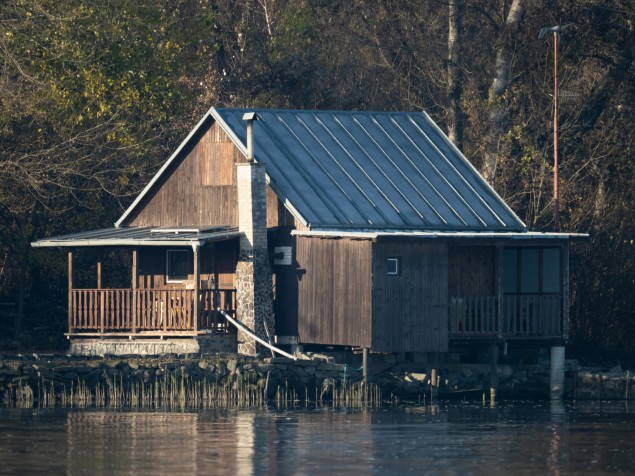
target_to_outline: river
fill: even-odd
[[[0,409],[0,474],[173,474],[255,475],[263,474],[316,475],[363,474],[506,475],[635,474],[635,410],[626,402],[600,402],[553,404],[549,402],[501,402],[494,406],[462,402],[435,405],[386,405],[376,409],[360,410],[335,409],[330,407],[283,409],[216,410],[199,412],[111,411],[92,409]]]

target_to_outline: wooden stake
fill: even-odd
[[[72,294],[73,288],[73,253],[70,249],[68,252],[68,321],[69,333],[73,333],[74,329],[72,320],[73,310]]]

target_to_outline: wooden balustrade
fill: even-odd
[[[449,304],[449,331],[451,337],[492,337],[497,336],[510,339],[517,338],[532,338],[561,337],[564,332],[562,306],[562,298],[557,295],[505,295],[502,300],[502,304],[499,310],[499,299],[494,296],[451,297]]]
[[[75,289],[70,292],[69,333],[94,332],[100,333],[173,332],[205,331],[228,332],[229,327],[224,318],[215,308],[220,307],[231,315],[235,315],[235,290],[199,290],[198,299],[195,299],[196,290],[176,289]],[[198,304],[198,325],[194,326],[197,315],[195,304]]]

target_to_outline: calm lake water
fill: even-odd
[[[454,403],[435,406],[391,406],[370,410],[348,410],[325,408],[274,409],[188,412],[151,412],[53,409],[0,409],[0,474],[209,474],[220,475],[283,474],[301,475],[322,474],[433,474],[437,475],[504,474],[558,475],[575,474],[635,474],[635,411],[626,402],[553,405],[548,402],[501,402],[494,408],[480,404]]]

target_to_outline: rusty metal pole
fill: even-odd
[[[558,137],[558,98],[559,94],[558,83],[558,46],[560,33],[558,31],[554,31],[554,94],[553,131],[554,167],[553,171],[554,175],[554,228],[555,232],[561,232],[559,204],[559,176]]]

